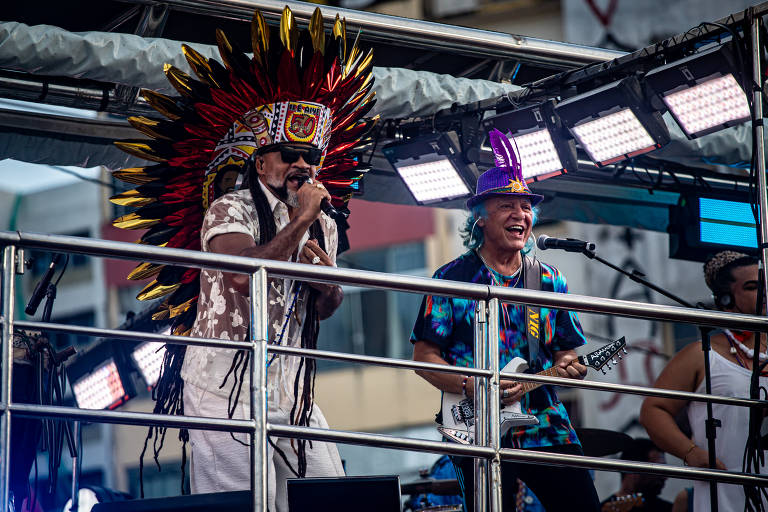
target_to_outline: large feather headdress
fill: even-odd
[[[489,139],[494,155],[495,166],[482,174],[477,181],[476,194],[467,200],[467,206],[471,208],[492,196],[506,196],[523,197],[529,199],[533,207],[543,200],[543,196],[531,192],[523,178],[522,169],[519,153],[513,145],[511,139],[497,129],[489,131]]]
[[[113,203],[138,209],[116,219],[112,224],[123,229],[148,229],[137,243],[200,250],[200,230],[205,212],[215,199],[232,188],[250,155],[262,145],[290,141],[307,142],[326,151],[318,176],[332,196],[332,204],[337,208],[344,208],[367,168],[351,153],[365,141],[377,119],[364,120],[375,102],[371,71],[372,53],[363,54],[356,41],[348,45],[345,20],[336,17],[330,35],[326,35],[321,11],[316,8],[306,29],[300,30],[289,7],[284,8],[278,30],[270,29],[259,11],[255,11],[251,25],[252,58],[247,57],[218,29],[216,36],[222,63],[207,58],[185,44],[181,47],[196,79],[167,64],[164,73],[180,96],[168,96],[146,89],[141,94],[163,118],[131,117],[128,122],[151,139],[116,142],[117,146],[129,153],[156,163],[150,166],[117,170],[112,175],[138,187],[110,198]],[[168,296],[152,318],[172,318],[174,334],[188,334],[195,317],[199,285],[199,270],[145,262],[137,266],[127,278],[135,280],[154,278],[136,297],[142,301]]]

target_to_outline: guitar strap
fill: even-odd
[[[536,363],[538,355],[541,335],[540,320],[540,308],[537,306],[526,305],[525,315],[526,321],[526,332],[529,350],[529,363],[532,368],[536,367]],[[523,256],[523,285],[525,289],[534,290],[541,290],[542,272],[541,263],[536,259]]]

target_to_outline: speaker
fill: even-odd
[[[401,508],[400,482],[398,475],[388,475],[384,476],[364,476],[337,478],[315,478],[291,479],[287,480],[289,512],[358,512],[362,510],[369,512],[399,512]]]
[[[215,510],[226,510],[230,512],[251,512],[251,491],[232,491],[218,493],[198,494],[182,496],[102,503],[97,504],[93,507],[92,512],[209,512]]]

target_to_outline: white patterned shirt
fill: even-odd
[[[200,291],[196,319],[190,336],[241,341],[249,339],[250,300],[248,296],[227,285],[220,271],[202,269],[200,280]],[[301,347],[301,332],[306,313],[307,283],[302,286],[299,294],[295,293],[299,283],[291,279],[268,278],[268,338],[272,344],[284,329],[281,345]],[[201,231],[202,251],[210,251],[209,243],[215,236],[230,233],[241,233],[251,236],[258,245],[259,223],[250,191],[246,189],[228,193],[213,202],[206,213]],[[188,346],[181,373],[185,382],[206,390],[224,399],[228,399],[234,380],[231,374],[226,385],[221,387],[230,368],[236,351],[211,347]],[[301,358],[280,355],[269,366],[267,376],[268,407],[289,410],[293,406],[294,382]],[[273,213],[277,231],[284,229],[289,222],[287,206],[276,198],[269,189],[259,182]],[[324,233],[326,252],[335,264],[337,244],[337,230],[335,222],[325,214],[321,214],[320,223]],[[250,369],[246,369],[239,402],[249,404]],[[309,237],[308,231],[300,240],[298,255]],[[293,312],[284,324],[295,295],[296,301]],[[267,360],[273,359],[270,353]]]

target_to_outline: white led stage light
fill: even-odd
[[[116,364],[113,359],[109,359],[88,375],[73,383],[72,388],[79,407],[85,409],[99,409],[114,408],[130,398],[124,387]]]
[[[663,103],[688,137],[693,139],[746,121],[752,118],[747,97],[738,80],[739,72],[735,64],[731,45],[728,43],[707,51],[703,51],[649,72],[644,79],[646,85]]]
[[[131,355],[142,376],[149,389],[153,388],[157,383],[166,351],[164,342],[147,342],[139,345],[134,349]]]
[[[646,107],[639,83],[635,77],[629,77],[564,101],[557,105],[555,110],[564,124],[571,132],[592,160],[599,166],[604,166],[658,149],[670,140],[669,134],[659,113]]]
[[[478,173],[475,166],[464,161],[460,152],[458,138],[454,131],[441,134],[434,134],[388,145],[381,150],[403,181],[416,202],[420,204],[428,204],[458,199],[470,196],[476,183]]]

